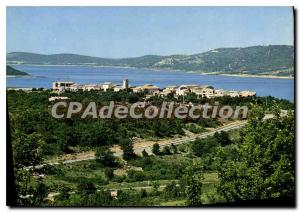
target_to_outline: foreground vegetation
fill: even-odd
[[[186,129],[198,133],[203,132],[208,127],[218,127],[221,123],[217,120],[167,120],[163,119],[153,120],[142,119],[137,121],[129,120],[87,120],[71,119],[55,120],[50,115],[48,98],[53,95],[48,91],[23,92],[19,91],[8,91],[8,107],[10,118],[18,199],[18,204],[25,206],[183,206],[191,206],[243,200],[265,199],[277,197],[293,197],[295,186],[294,123],[293,104],[287,101],[269,97],[267,102],[262,98],[258,97],[250,98],[232,98],[226,97],[217,99],[220,104],[239,105],[247,105],[252,109],[246,126],[239,130],[234,130],[229,133],[221,132],[204,139],[198,139],[188,144],[172,145],[168,147],[161,147],[157,144],[153,145],[151,156],[145,150],[142,155],[134,155],[132,137],[147,138],[171,138],[179,134],[183,135]],[[130,102],[143,100],[145,94],[136,94],[129,91],[117,92],[80,92],[63,94],[75,101],[86,102],[93,101],[106,105],[109,101]],[[28,169],[24,167],[40,164],[53,156],[91,149],[96,151],[96,159],[69,164],[65,164]],[[114,144],[120,145],[124,152],[122,159],[115,157],[108,147]],[[199,102],[207,101],[211,102],[217,100],[207,99],[198,99],[191,94],[186,101]],[[170,97],[162,98],[156,97],[149,100],[154,104],[159,104]],[[263,120],[265,111],[274,114],[274,118]],[[280,109],[289,109],[287,116],[280,116]]]

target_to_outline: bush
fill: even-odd
[[[208,137],[204,139],[197,139],[193,142],[191,147],[193,154],[199,157],[201,157],[207,154],[212,153],[219,144],[217,142],[214,138],[215,137]]]
[[[172,153],[169,146],[165,146],[163,149],[162,154],[167,155],[172,155]]]
[[[223,131],[219,132],[221,133],[217,132],[214,135],[215,140],[220,144],[222,145],[220,146],[225,146],[230,144],[231,142],[231,141],[227,132]]]
[[[181,146],[180,144],[178,148],[180,152],[186,153],[187,152],[187,148],[186,145],[182,144]]]
[[[168,183],[164,189],[164,197],[168,199],[169,198],[177,198],[184,195],[183,194],[183,193],[179,185],[174,181],[172,181],[169,185]]]
[[[177,147],[173,144],[171,144],[171,147],[173,154],[177,154],[178,152],[178,151]]]
[[[197,134],[206,131],[201,127],[197,126],[197,125],[193,123],[189,125],[188,130],[193,133]]]
[[[86,195],[94,194],[96,192],[96,188],[94,184],[89,182],[81,182],[78,186],[78,190],[81,194]]]
[[[156,144],[153,144],[153,146],[152,150],[153,154],[158,155],[160,154],[160,147],[158,143],[154,143]]]
[[[34,171],[41,173],[42,173],[46,175],[52,175],[63,176],[64,174],[63,170],[61,169],[59,165],[55,165],[57,166],[53,165],[46,164],[41,168]]]
[[[149,156],[146,150],[144,149],[142,152],[142,156],[145,157]]]
[[[112,179],[113,182],[122,183],[126,178],[126,176],[114,176]]]
[[[143,198],[147,197],[147,193],[145,189],[141,189],[140,193],[140,197]]]
[[[121,139],[120,143],[121,147],[123,150],[123,157],[125,160],[129,160],[134,159],[136,158],[136,154],[134,152],[132,141],[131,139]]]
[[[114,173],[112,168],[106,168],[105,171],[105,175],[108,180],[110,180],[114,177]]]
[[[100,147],[96,149],[96,154],[95,152],[96,160],[97,162],[105,166],[114,167],[118,165],[116,161],[116,159],[113,154],[108,147]]]
[[[127,178],[128,176],[128,181],[130,182],[141,181],[145,180],[146,177],[144,173],[142,172],[144,171],[140,171],[130,170],[128,172]]]
[[[68,200],[70,196],[71,189],[69,187],[65,186],[64,186],[58,190],[61,192],[59,194],[56,198],[56,199],[61,201]]]

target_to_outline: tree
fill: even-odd
[[[196,139],[192,144],[191,148],[193,152],[196,156],[201,157],[210,153],[212,153],[219,144],[217,142],[214,138],[215,137],[208,137],[204,139]]]
[[[149,156],[146,150],[144,149],[142,152],[142,156],[145,157]]]
[[[16,167],[20,167],[36,165],[40,163],[42,160],[43,153],[42,150],[43,146],[45,143],[43,140],[41,135],[37,133],[33,133],[28,135],[18,130],[16,130],[13,134],[13,150],[14,162],[16,166]]]
[[[216,132],[214,135],[215,140],[216,138],[217,143],[221,144],[221,146],[225,146],[230,144],[231,142],[231,141],[227,132],[223,131],[219,132]]]
[[[121,147],[123,150],[123,157],[125,160],[129,160],[134,159],[136,158],[136,154],[134,152],[132,141],[131,139],[123,138],[125,139],[121,139],[120,143]]]
[[[118,166],[117,165],[116,159],[115,157],[109,148],[110,147],[100,147],[98,148],[97,148],[95,153],[96,161],[101,164],[105,166],[112,167]]]
[[[143,171],[129,170],[127,173],[127,175],[128,179],[132,182],[138,181],[142,181],[145,180],[146,176],[144,172]]]
[[[60,193],[57,197],[58,200],[63,201],[68,200],[70,197],[70,193],[71,189],[68,187],[64,186],[60,189]]]
[[[171,144],[171,148],[173,152],[173,154],[177,154],[178,152],[178,150],[176,146],[177,145]]]
[[[192,206],[197,206],[202,204],[201,200],[202,188],[203,173],[203,169],[202,165],[198,162],[194,161],[192,165],[189,166],[185,169],[184,174],[181,180],[182,185],[185,189],[185,194],[187,201],[187,205]]]
[[[180,186],[174,181],[170,182],[172,183],[167,184],[165,188],[164,189],[164,193],[166,198],[176,198],[182,196],[182,194]]]
[[[158,143],[154,143],[156,144],[153,144],[152,151],[153,154],[158,155],[160,154],[160,145]]]
[[[159,191],[160,185],[155,181],[152,182],[153,189],[153,193],[156,195],[160,194],[159,193]]]
[[[165,155],[171,155],[172,153],[169,146],[165,146],[163,149],[162,153]]]
[[[96,190],[96,188],[94,184],[90,182],[82,182],[80,183],[79,183],[78,187],[78,191],[84,196],[88,195],[95,194]]]
[[[143,198],[147,197],[147,191],[145,189],[141,189],[140,193],[140,197]]]
[[[248,123],[243,129],[241,133],[241,140],[240,145],[235,154],[237,156],[226,161],[222,158],[227,156],[220,153],[220,163],[218,169],[219,177],[220,181],[218,190],[228,201],[262,199],[286,196],[293,197],[295,190],[295,166],[294,143],[294,119],[291,111],[286,117],[280,117],[278,111],[274,110],[275,117],[270,119],[264,120],[264,112],[262,108],[254,107],[251,112]]]
[[[114,173],[112,168],[106,168],[105,171],[105,175],[108,180],[110,180],[114,177]]]
[[[48,190],[45,184],[41,182],[38,182],[38,183],[35,188],[33,194],[32,201],[32,205],[35,206],[41,206],[44,200],[48,195]]]
[[[31,173],[27,170],[22,168],[16,168],[15,171],[16,181],[15,179],[16,184],[17,200],[17,204],[20,206],[28,206],[32,205],[30,200],[25,198],[21,198],[22,196],[33,195],[33,192],[31,187],[30,186],[30,182],[32,181],[32,177]]]

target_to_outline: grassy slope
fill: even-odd
[[[147,181],[123,182],[119,183],[110,181],[109,183],[104,185],[103,182],[105,181],[104,168],[100,167],[96,165],[95,161],[84,161],[76,163],[62,166],[65,174],[63,176],[51,175],[47,175],[44,181],[46,185],[52,188],[59,188],[61,184],[68,186],[73,189],[72,190],[76,191],[78,183],[83,180],[87,180],[94,183],[99,188],[101,187],[105,189],[124,189],[126,190],[132,188],[136,190],[141,190],[144,186],[146,191],[153,191],[153,186],[152,188],[153,182],[155,182],[162,187],[158,190],[163,190],[164,186],[168,184],[173,181],[179,181],[174,179],[166,180],[159,180]],[[210,203],[208,196],[211,192],[216,192],[216,183],[218,182],[217,173],[206,172],[208,173],[204,173],[203,188],[203,202],[207,204]],[[160,156],[160,160],[161,159],[167,162],[172,161],[175,163],[180,163],[188,159],[189,160],[186,156],[179,154],[174,155],[166,156]],[[157,200],[161,206],[169,206],[184,205],[185,200],[181,199],[175,200],[162,200],[159,199]],[[50,192],[58,192],[54,189]],[[153,172],[157,172],[159,170],[153,170]]]

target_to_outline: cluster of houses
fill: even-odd
[[[98,90],[108,91],[107,90],[111,89],[116,92],[121,91],[119,90],[127,89],[129,88],[128,83],[128,79],[124,79],[126,80],[123,80],[123,85],[116,85],[111,82],[106,82],[102,84],[77,84],[73,82],[53,82],[52,89],[54,91],[62,92],[67,91],[77,91],[81,90],[85,91]]]
[[[134,92],[138,93],[139,92],[143,92],[147,94],[147,97],[156,96],[168,96],[166,95],[183,96],[189,93],[193,93],[201,97],[205,97],[209,98],[226,96],[235,97],[244,97],[255,96],[257,92],[249,91],[231,91],[220,89],[215,89],[211,86],[205,85],[187,85],[173,86],[169,86],[163,89],[151,84],[146,84],[142,86],[129,86],[129,82],[128,79],[124,79],[122,85],[117,85],[110,82],[106,82],[102,84],[77,84],[73,82],[53,82],[53,88],[52,86],[53,91],[61,92],[68,91],[76,91],[80,90],[87,91],[96,90],[103,91],[112,90],[116,92],[126,89],[130,89]]]
[[[211,86],[205,85],[182,85],[180,86],[169,86],[162,90],[161,94],[164,95],[174,94],[177,96],[183,96],[188,94],[189,93],[193,93],[197,95],[198,96],[210,98],[226,96],[235,97],[242,97],[255,96],[257,92],[247,91],[229,91],[221,89],[215,89]]]

